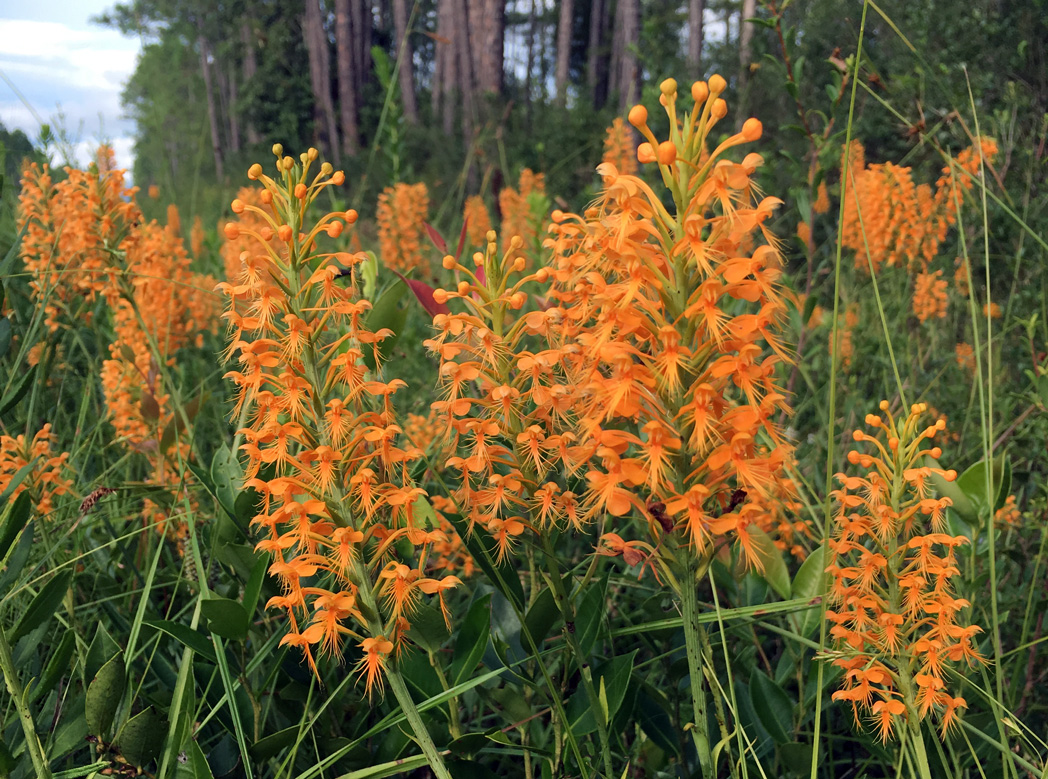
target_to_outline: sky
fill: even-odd
[[[9,129],[21,129],[34,141],[39,138],[41,122],[64,128],[72,141],[77,164],[86,164],[93,156],[93,151],[103,139],[113,144],[120,167],[132,166],[133,122],[126,118],[120,103],[120,92],[134,68],[141,45],[139,39],[123,37],[118,31],[91,23],[90,19],[112,7],[117,0],[0,0],[0,122]]]

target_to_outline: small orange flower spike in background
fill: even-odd
[[[848,462],[860,469],[860,476],[836,475],[841,487],[832,494],[836,501],[833,536],[829,542],[830,606],[826,612],[835,649],[828,656],[845,672],[842,687],[832,698],[850,703],[859,726],[865,717],[873,722],[882,741],[894,737],[902,725],[920,743],[920,721],[935,718],[944,734],[956,721],[958,709],[966,708],[965,700],[946,691],[950,668],[982,662],[973,641],[980,629],[957,620],[970,604],[954,595],[951,580],[959,575],[957,552],[969,539],[947,534],[944,511],[951,499],[933,495],[933,477],[953,482],[957,474],[934,465],[942,450],[932,442],[946,427],[942,420],[926,425],[926,404],[914,404],[905,418],[897,420],[882,400],[880,413],[866,416],[867,432],[857,429],[852,437],[862,446],[848,453]]]

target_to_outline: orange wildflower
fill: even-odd
[[[486,234],[492,230],[491,218],[487,207],[482,197],[474,194],[466,199],[463,211],[463,221],[466,227],[467,238],[471,246],[478,247],[483,247],[486,242]]]
[[[620,174],[631,175],[635,174],[637,170],[637,161],[633,131],[626,124],[621,117],[616,117],[607,129],[604,144],[603,162],[612,164]]]
[[[427,262],[423,253],[423,241],[425,234],[425,223],[428,218],[429,200],[427,186],[422,183],[411,185],[399,183],[394,186],[385,188],[379,196],[376,217],[382,262],[388,267],[407,273],[413,270],[421,271],[428,276]]]
[[[847,461],[862,468],[863,476],[836,475],[842,487],[835,491],[834,535],[828,545],[827,572],[831,574],[830,607],[826,613],[834,643],[833,664],[845,670],[842,688],[833,699],[851,701],[858,725],[862,710],[872,716],[882,742],[892,737],[898,721],[917,734],[920,720],[935,715],[944,731],[955,719],[956,709],[965,705],[946,691],[947,665],[981,661],[972,641],[980,628],[958,624],[957,617],[970,603],[953,596],[950,580],[959,575],[956,553],[968,538],[944,533],[944,510],[951,500],[932,497],[929,479],[933,474],[952,482],[957,474],[926,463],[941,457],[941,449],[931,443],[946,427],[942,420],[924,428],[920,421],[928,406],[916,403],[904,419],[896,421],[886,400],[880,403],[882,415],[867,415],[866,422],[873,434],[855,430],[854,441],[872,445],[866,452],[851,450]]]

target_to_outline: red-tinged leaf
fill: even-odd
[[[447,314],[451,312],[446,304],[436,302],[433,294],[435,290],[425,283],[414,279],[409,279],[399,272],[394,269],[390,269],[394,273],[404,282],[413,293],[425,310],[433,317],[439,314]]]
[[[447,253],[447,246],[445,241],[439,233],[428,222],[424,222],[424,226],[431,241],[438,250],[445,254]]]
[[[461,258],[467,236],[468,216],[464,219],[460,234],[455,257],[457,260]]]
[[[481,285],[486,285],[486,276],[485,271],[483,266],[477,268],[476,273],[477,279]]]

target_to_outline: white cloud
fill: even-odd
[[[124,37],[114,30],[88,25],[85,19],[68,18],[69,23],[43,20],[0,18],[0,27],[5,33],[0,39],[0,68],[16,89],[0,82],[0,119],[7,127],[21,129],[34,138],[38,137],[40,121],[62,126],[77,146],[81,163],[92,158],[92,153],[83,154],[83,150],[97,145],[96,137],[117,138],[123,145],[116,148],[121,165],[133,164],[131,137],[133,123],[124,117],[119,97],[124,84],[133,71],[141,44],[139,40]],[[30,11],[19,9],[19,14],[30,15]]]

